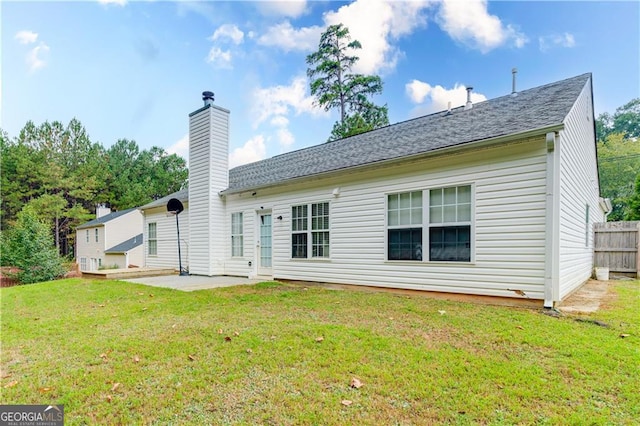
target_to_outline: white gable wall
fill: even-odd
[[[147,267],[175,268],[177,270],[179,266],[177,236],[176,217],[167,213],[166,206],[144,210],[144,265]],[[179,214],[180,236],[180,248],[183,268],[189,268],[189,256],[190,252],[189,241],[190,232],[189,203],[184,203],[185,210]],[[157,248],[157,255],[149,255],[149,244],[148,223],[156,222]]]
[[[454,154],[371,171],[347,173],[335,178],[317,180],[311,184],[278,187],[277,193],[259,189],[254,197],[251,192],[227,196],[224,246],[226,255],[224,273],[236,275],[255,275],[257,213],[261,208],[273,210],[273,278],[315,281],[514,297],[521,297],[514,290],[525,292],[527,298],[540,299],[544,298],[546,148],[544,135],[536,138],[505,146]],[[472,262],[387,261],[386,253],[386,194],[461,185],[473,185]],[[291,259],[291,206],[305,203],[330,202],[330,259]],[[230,259],[230,215],[239,211],[244,212],[244,257]],[[339,197],[332,196],[335,187],[340,187]]]
[[[143,224],[143,218],[141,212],[136,209],[128,213],[111,220],[105,223],[105,246],[107,250],[141,233]]]
[[[587,280],[591,276],[593,264],[593,223],[604,221],[604,214],[599,206],[599,184],[598,177],[591,91],[591,81],[586,86],[565,120],[565,129],[560,132],[560,140],[558,144],[560,151],[560,192],[559,231],[559,287],[553,301],[561,300]],[[586,223],[586,205],[589,205],[589,224]]]

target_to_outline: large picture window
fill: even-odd
[[[148,255],[153,256],[157,255],[157,224],[154,222],[148,224]]]
[[[440,188],[422,191],[416,191],[387,195],[387,251],[388,260],[431,261],[446,261],[469,262],[471,258],[471,185]],[[424,212],[428,213],[426,223]]]
[[[330,237],[329,218],[329,202],[322,203],[314,203],[307,205],[292,206],[291,226],[292,238],[291,237],[292,258],[329,258]],[[311,249],[309,246],[309,241],[311,241]]]
[[[232,253],[232,257],[243,257],[243,213],[239,212],[240,213],[233,213],[231,216],[231,237]]]

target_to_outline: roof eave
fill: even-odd
[[[284,185],[300,183],[324,177],[328,177],[347,170],[352,171],[361,170],[382,165],[391,165],[402,162],[420,159],[442,154],[471,149],[481,148],[487,146],[511,142],[520,139],[524,139],[545,134],[549,132],[561,131],[564,127],[564,123],[560,123],[539,128],[511,134],[498,136],[491,138],[467,142],[412,155],[385,160],[344,168],[329,171],[285,180],[270,184],[233,189],[227,189],[220,192],[220,196],[232,195],[250,191],[262,190]]]

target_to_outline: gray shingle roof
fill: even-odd
[[[402,122],[355,136],[302,149],[231,169],[229,173],[229,187],[223,193],[232,193],[269,186],[291,180],[344,169],[388,161],[497,137],[521,133],[556,125],[561,125],[586,84],[590,81],[591,73],[582,75],[520,92],[515,96],[509,95],[474,104],[472,109],[465,111],[462,107],[453,109],[448,116],[445,111]]]
[[[143,242],[143,234],[141,233],[136,236],[125,241],[105,251],[106,255],[107,254],[123,253],[129,251],[134,248],[140,246]]]
[[[141,210],[145,210],[154,208],[159,207],[164,207],[170,199],[175,198],[179,200],[184,203],[188,202],[188,189],[185,189],[178,191],[161,198],[138,208]]]
[[[79,225],[76,229],[81,229],[93,227],[97,226],[101,226],[105,223],[124,215],[132,211],[136,210],[136,208],[130,208],[130,209],[113,212],[99,218],[97,218],[83,224]]]

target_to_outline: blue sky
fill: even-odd
[[[15,137],[29,119],[39,124],[47,120],[67,122],[75,116],[84,124],[92,140],[108,147],[121,138],[133,139],[144,149],[155,145],[187,157],[188,114],[202,105],[201,91],[214,91],[216,104],[231,110],[230,166],[234,166],[326,141],[338,113],[324,111],[315,106],[309,93],[305,57],[317,48],[320,33],[329,25],[342,22],[363,45],[355,71],[382,76],[385,91],[373,101],[389,106],[389,119],[393,123],[446,108],[449,101],[455,106],[465,103],[465,85],[474,86],[474,102],[511,93],[511,68],[517,67],[518,91],[588,72],[593,72],[596,114],[612,111],[640,94],[640,2],[495,2],[464,0],[422,1],[392,1],[358,0],[351,2],[323,1],[254,2],[102,0],[98,1],[56,2],[2,1],[0,5],[1,33],[1,128]]]

